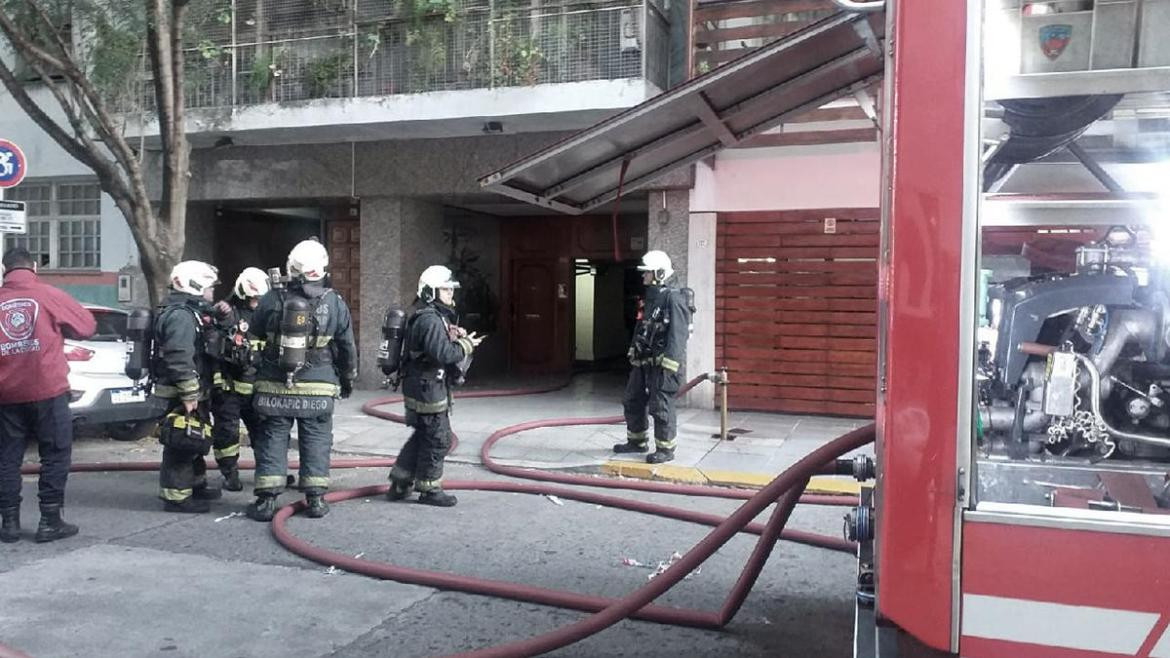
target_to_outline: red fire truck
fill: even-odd
[[[879,298],[881,340],[876,488],[861,534],[873,533],[862,560],[862,606],[857,646],[869,655],[914,655],[930,649],[970,656],[1170,656],[1170,498],[1166,493],[1170,452],[1170,241],[1170,208],[1158,201],[1170,181],[1165,127],[1170,111],[1170,3],[1162,1],[892,0],[879,6],[887,13],[883,234]]]

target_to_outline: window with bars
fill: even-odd
[[[28,219],[28,232],[24,235],[10,235],[5,237],[4,249],[20,246],[26,248],[37,260],[40,267],[48,269],[100,269],[101,235],[100,211],[101,193],[98,184],[89,182],[28,182],[8,191],[7,199],[25,202]]]

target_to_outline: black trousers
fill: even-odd
[[[397,483],[413,483],[415,490],[425,492],[441,488],[441,483],[445,458],[452,442],[452,433],[447,412],[435,414],[419,414],[408,412],[407,421],[415,430],[400,452],[390,474],[390,478]]]
[[[307,495],[323,494],[328,491],[330,484],[330,468],[333,433],[332,428],[333,414],[329,413],[318,416],[299,418],[261,415],[261,432],[251,440],[256,461],[255,490],[257,495],[277,496],[285,490],[288,465],[288,453],[293,425],[297,424],[300,465],[298,474],[300,487]]]
[[[56,397],[34,402],[0,405],[0,507],[15,507],[20,505],[22,483],[20,471],[27,442],[35,440],[38,446],[41,465],[39,481],[39,499],[41,504],[60,505],[64,503],[64,495],[71,459],[73,432],[68,392]]]
[[[680,389],[684,374],[667,371],[659,366],[634,366],[630,372],[623,398],[624,415],[627,427],[627,438],[629,442],[641,445],[646,443],[649,424],[647,413],[654,419],[654,435],[656,446],[663,449],[674,449],[676,445],[675,437],[677,433],[676,394]]]
[[[190,450],[184,450],[164,446],[160,471],[160,499],[178,503],[192,496],[193,489],[207,487],[205,454]],[[209,419],[209,403],[205,400],[201,400],[196,410],[192,415],[202,419]],[[177,400],[172,402],[168,413],[183,406]]]
[[[242,419],[254,443],[260,435],[261,431],[260,419],[253,406],[251,395],[243,395],[235,391],[225,391],[217,388],[212,397],[211,406],[214,422],[212,434],[214,455],[220,471],[226,473],[236,468],[239,459],[240,443],[240,422]]]

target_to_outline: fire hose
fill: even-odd
[[[369,576],[425,586],[481,594],[595,613],[582,621],[527,640],[460,655],[475,656],[532,656],[571,644],[627,618],[710,629],[723,628],[739,610],[779,538],[852,554],[855,543],[807,532],[784,529],[797,503],[856,506],[857,497],[802,495],[810,477],[817,474],[847,472],[835,459],[874,440],[873,424],[841,436],[806,456],[758,492],[754,491],[554,473],[498,464],[489,454],[495,443],[508,436],[543,427],[617,424],[623,417],[565,418],[526,422],[499,429],[487,438],[480,452],[483,465],[495,473],[516,478],[574,485],[743,500],[747,501],[729,517],[545,484],[498,481],[445,481],[444,488],[548,495],[712,526],[714,530],[657,578],[623,598],[616,599],[404,567],[356,558],[310,545],[287,531],[286,520],[305,506],[302,501],[280,508],[270,527],[277,541],[294,553],[311,560]],[[653,605],[652,601],[680,581],[740,531],[760,536],[741,576],[718,613]],[[71,472],[157,471],[158,462],[73,463]],[[375,485],[329,493],[325,499],[335,502],[384,494],[390,485]],[[377,408],[401,401],[401,397],[384,397],[366,403],[361,409],[369,415],[401,423],[404,417]],[[459,398],[529,395],[557,391],[563,385],[541,389],[494,391],[466,391]],[[394,458],[331,460],[331,468],[391,467]],[[779,503],[766,524],[753,523],[753,519],[772,503]],[[709,377],[705,374],[691,380],[677,393],[679,397]],[[0,658],[23,657],[19,651],[0,645]],[[40,465],[25,465],[21,474],[38,473]],[[254,469],[254,462],[240,461],[240,469]]]

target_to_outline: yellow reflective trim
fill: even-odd
[[[248,341],[250,348],[254,351],[262,351],[267,343],[263,340],[257,339],[252,339]]]
[[[192,493],[192,489],[182,489],[160,488],[160,498],[167,501],[181,502],[191,497]]]
[[[457,341],[462,348],[464,352],[465,357],[473,354],[475,347],[474,343],[470,339],[466,337],[460,337]]]
[[[448,407],[448,401],[445,399],[441,401],[432,403],[423,402],[409,397],[404,397],[404,405],[406,409],[418,413],[430,414],[444,412]]]
[[[330,483],[330,477],[326,476],[305,476],[300,478],[301,488],[310,487],[327,488]]]
[[[152,395],[159,398],[172,399],[177,398],[179,395],[178,389],[172,386],[163,384],[155,384],[152,390]]]
[[[168,414],[166,422],[177,429],[185,430],[189,427],[199,430],[204,437],[210,436],[211,432],[211,428],[210,424],[201,422],[198,418],[184,415],[176,411]]]
[[[188,379],[176,383],[177,390],[183,393],[187,393],[194,392],[199,390],[199,384],[198,379]]]
[[[627,439],[631,441],[640,442],[645,442],[648,436],[647,431],[635,432],[627,431]]]
[[[254,391],[254,385],[249,382],[234,382],[234,391],[242,395],[252,395]]]
[[[655,442],[657,448],[671,450],[675,449],[677,445],[677,440],[674,439],[670,440],[664,440],[656,439]]]
[[[416,491],[423,492],[435,490],[441,488],[441,479],[439,480],[420,480],[415,483],[414,487]]]
[[[339,392],[339,386],[334,384],[321,382],[295,382],[291,388],[286,386],[282,383],[271,381],[264,380],[256,382],[253,390],[258,393],[297,396],[321,396],[336,397]]]
[[[218,448],[214,449],[214,455],[217,459],[221,458],[238,456],[240,452],[240,444],[235,444],[222,448]]]
[[[255,479],[255,489],[272,489],[279,488],[284,489],[288,478],[284,475],[277,475],[275,476],[257,476]]]
[[[328,346],[332,340],[332,336],[318,336],[316,340],[315,347],[319,348]]]
[[[213,376],[213,380],[212,381],[213,385],[221,386],[226,382],[221,372],[215,372]]]
[[[663,355],[660,359],[660,365],[666,370],[677,373],[680,367],[680,363]]]

